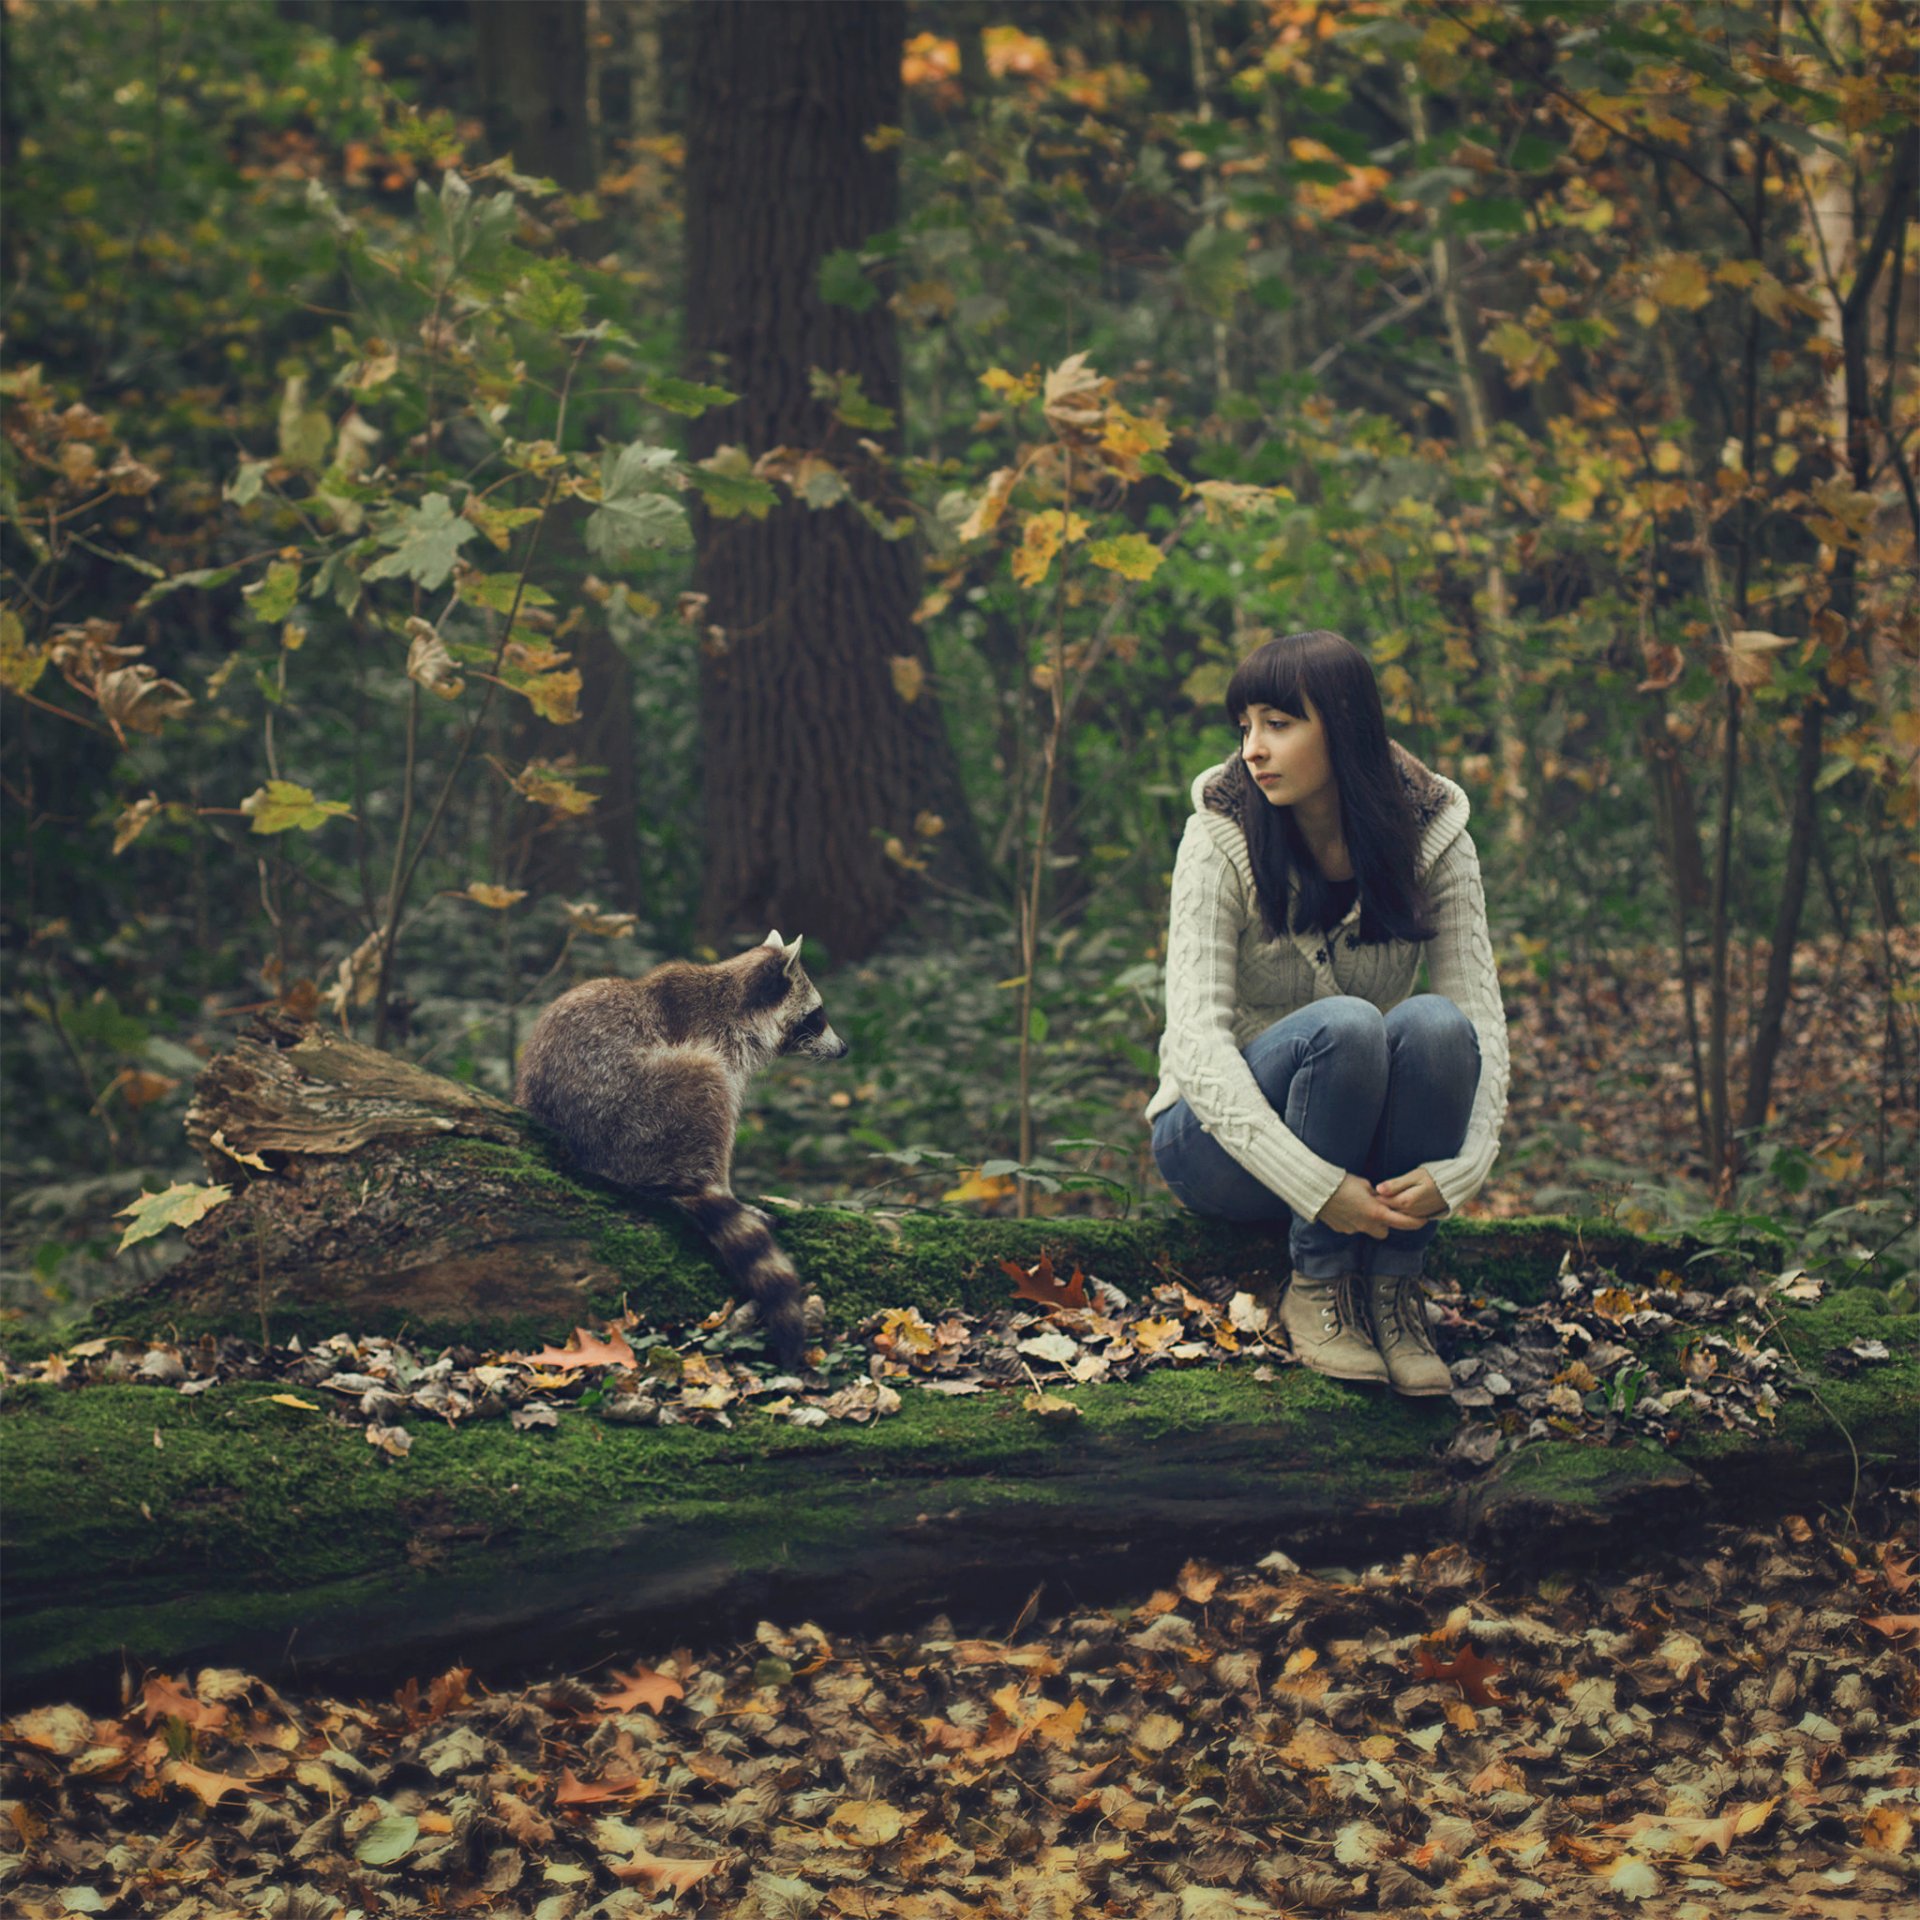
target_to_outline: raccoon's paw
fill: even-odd
[[[802,1321],[808,1345],[817,1345],[823,1341],[826,1333],[826,1317],[823,1297],[817,1292],[806,1296],[802,1308]]]
[[[723,1334],[731,1336],[745,1335],[759,1326],[761,1317],[758,1303],[750,1299],[740,1303],[722,1325]]]

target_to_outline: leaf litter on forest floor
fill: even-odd
[[[1265,1301],[1223,1279],[1168,1277],[1139,1302],[1077,1267],[1063,1280],[1044,1253],[1032,1268],[1005,1261],[1013,1298],[990,1313],[947,1312],[929,1321],[915,1305],[883,1310],[813,1355],[804,1374],[764,1372],[758,1336],[727,1308],[675,1336],[630,1311],[600,1332],[576,1327],[565,1344],[494,1355],[452,1346],[430,1358],[398,1339],[340,1333],[314,1344],[266,1347],[234,1334],[177,1344],[98,1336],[31,1363],[0,1358],[0,1384],[32,1380],[73,1388],[100,1383],[147,1384],[190,1396],[227,1382],[272,1380],[314,1395],[272,1394],[275,1403],[364,1426],[375,1457],[403,1464],[413,1440],[405,1422],[503,1419],[530,1436],[579,1411],[622,1425],[731,1427],[748,1410],[804,1427],[882,1419],[900,1410],[903,1388],[953,1396],[1025,1388],[1022,1405],[1042,1421],[1074,1417],[1073,1386],[1132,1379],[1154,1369],[1253,1365],[1256,1379],[1296,1364]],[[1767,1297],[1784,1289],[1763,1279],[1710,1293],[1667,1271],[1643,1288],[1568,1252],[1546,1300],[1531,1307],[1450,1287],[1431,1289],[1426,1312],[1442,1352],[1451,1354],[1452,1402],[1466,1417],[1439,1449],[1452,1471],[1471,1475],[1518,1446],[1564,1438],[1609,1443],[1624,1434],[1669,1445],[1688,1418],[1753,1433],[1771,1424],[1796,1372],[1789,1356],[1768,1341]],[[1891,1359],[1884,1344],[1860,1340],[1825,1357],[1850,1372]],[[1682,1330],[1685,1338],[1662,1374],[1647,1363],[1649,1347]],[[1795,1298],[1818,1297],[1818,1284],[1797,1276]]]
[[[696,1916],[935,1920],[1111,1913],[1149,1920],[1381,1910],[1446,1917],[1642,1912],[1689,1920],[1890,1914],[1920,1897],[1913,1839],[1920,1695],[1911,1658],[1871,1629],[1910,1586],[1914,1497],[1896,1496],[1861,1534],[1795,1515],[1764,1531],[1705,1527],[1684,1553],[1637,1569],[1516,1578],[1451,1545],[1361,1570],[1303,1570],[1280,1551],[1251,1566],[1186,1565],[1170,1585],[1125,1605],[1025,1620],[1019,1641],[963,1636],[943,1620],[869,1639],[764,1621],[751,1639],[718,1649],[628,1648],[624,1664],[494,1691],[462,1666],[373,1702],[279,1690],[235,1669],[129,1678],[118,1716],[41,1706],[1,1724],[0,1899],[24,1920],[81,1912],[318,1920],[484,1911],[507,1920],[618,1920],[668,1908]]]

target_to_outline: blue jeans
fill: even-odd
[[[1480,1071],[1479,1040],[1465,1014],[1444,995],[1415,995],[1385,1013],[1354,995],[1315,1000],[1269,1026],[1243,1052],[1267,1101],[1295,1135],[1323,1158],[1374,1183],[1406,1173],[1424,1163],[1454,1156],[1464,1141]],[[1292,1223],[1288,1242],[1293,1269],[1313,1278],[1357,1270],[1387,1276],[1417,1275],[1438,1220],[1390,1231],[1383,1241],[1293,1217],[1287,1205],[1207,1134],[1184,1098],[1153,1122],[1152,1144],[1159,1171],[1178,1199],[1195,1212],[1247,1223]]]

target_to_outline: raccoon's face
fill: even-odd
[[[800,964],[801,938],[785,943],[775,930],[755,953],[760,977],[758,984],[766,1003],[774,1053],[829,1061],[844,1058],[850,1049],[828,1022],[821,996]]]

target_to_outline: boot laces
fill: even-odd
[[[1389,1310],[1394,1332],[1409,1340],[1423,1352],[1433,1351],[1424,1305],[1417,1282],[1410,1279],[1397,1279],[1389,1282]]]
[[[1359,1296],[1360,1284],[1359,1274],[1350,1272],[1334,1277],[1331,1296],[1321,1306],[1323,1325],[1329,1335],[1358,1329],[1364,1325]]]

